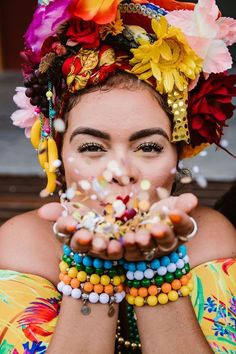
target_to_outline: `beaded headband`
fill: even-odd
[[[234,108],[231,97],[236,96],[236,75],[228,75],[225,71],[232,67],[232,59],[227,47],[236,42],[236,23],[234,19],[222,17],[214,0],[199,0],[197,5],[170,0],[126,0],[122,1],[118,0],[40,0],[32,21],[25,35],[25,49],[21,54],[25,61],[23,71],[25,88],[18,88],[14,100],[21,109],[12,114],[13,123],[25,129],[26,136],[31,138],[32,144],[37,151],[40,164],[45,171],[49,182],[46,188],[49,193],[54,192],[56,185],[56,173],[58,157],[57,144],[60,133],[64,131],[63,112],[66,101],[69,94],[77,94],[84,89],[102,83],[110,76],[119,71],[124,71],[134,75],[151,86],[163,96],[173,114],[172,142],[181,142],[181,158],[194,156],[207,146],[213,143],[219,145],[227,119],[231,118]]]

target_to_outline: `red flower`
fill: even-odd
[[[228,75],[224,72],[219,74],[211,74],[206,81],[202,75],[195,89],[189,93],[188,112],[188,118],[191,142],[192,147],[205,143],[214,143],[219,144],[221,137],[223,134],[223,127],[227,126],[226,124],[226,120],[232,117],[235,106],[232,103],[232,99],[236,94],[236,89],[234,86],[236,83],[236,75]]]
[[[87,49],[92,48],[96,48],[98,47],[100,43],[99,36],[99,29],[97,24],[92,21],[85,21],[81,19],[71,19],[70,22],[70,26],[68,29],[66,34],[69,38],[68,44],[69,46],[71,41],[74,45],[78,43],[79,44],[83,45],[83,47]]]

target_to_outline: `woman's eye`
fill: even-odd
[[[140,151],[148,153],[159,153],[163,150],[163,146],[160,145],[156,143],[152,142],[146,142],[148,143],[143,143],[138,146],[135,150],[135,152]]]
[[[96,143],[84,143],[86,144],[82,144],[78,149],[78,152],[82,153],[85,152],[104,152],[108,151],[101,145]]]

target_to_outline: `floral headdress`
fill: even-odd
[[[111,75],[121,70],[133,74],[150,85],[166,98],[167,103],[173,114],[173,123],[172,142],[181,142],[182,148],[181,158],[194,156],[211,143],[219,144],[227,118],[231,118],[235,107],[231,102],[236,93],[236,75],[229,75],[225,72],[232,67],[232,59],[227,47],[236,42],[236,20],[222,17],[214,0],[199,0],[198,5],[169,0],[40,0],[32,21],[25,35],[25,49],[21,54],[25,61],[23,68],[25,88],[18,88],[14,99],[21,109],[13,113],[12,118],[14,124],[24,128],[38,154],[40,164],[47,174],[48,179],[47,192],[53,192],[56,186],[56,173],[58,157],[56,140],[57,132],[63,131],[63,122],[61,118],[68,93],[75,93],[104,81]]]

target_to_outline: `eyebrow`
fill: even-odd
[[[130,142],[141,138],[147,137],[151,135],[157,134],[162,136],[168,140],[169,142],[169,138],[166,132],[161,128],[151,128],[147,129],[144,129],[136,132],[131,135],[129,139]]]
[[[81,127],[76,129],[72,132],[70,139],[70,143],[76,135],[89,135],[100,138],[110,141],[111,140],[111,136],[107,133],[93,128],[85,127]],[[144,129],[136,132],[131,135],[129,139],[130,142],[134,141],[141,138],[147,137],[151,135],[157,134],[162,136],[168,140],[169,142],[169,138],[166,132],[161,128],[150,128],[148,129]]]
[[[85,127],[80,127],[82,128],[78,128],[73,131],[70,138],[70,143],[74,137],[78,135],[84,134],[85,135],[89,135],[100,138],[107,140],[111,140],[111,138],[109,134],[105,132],[93,128]]]

